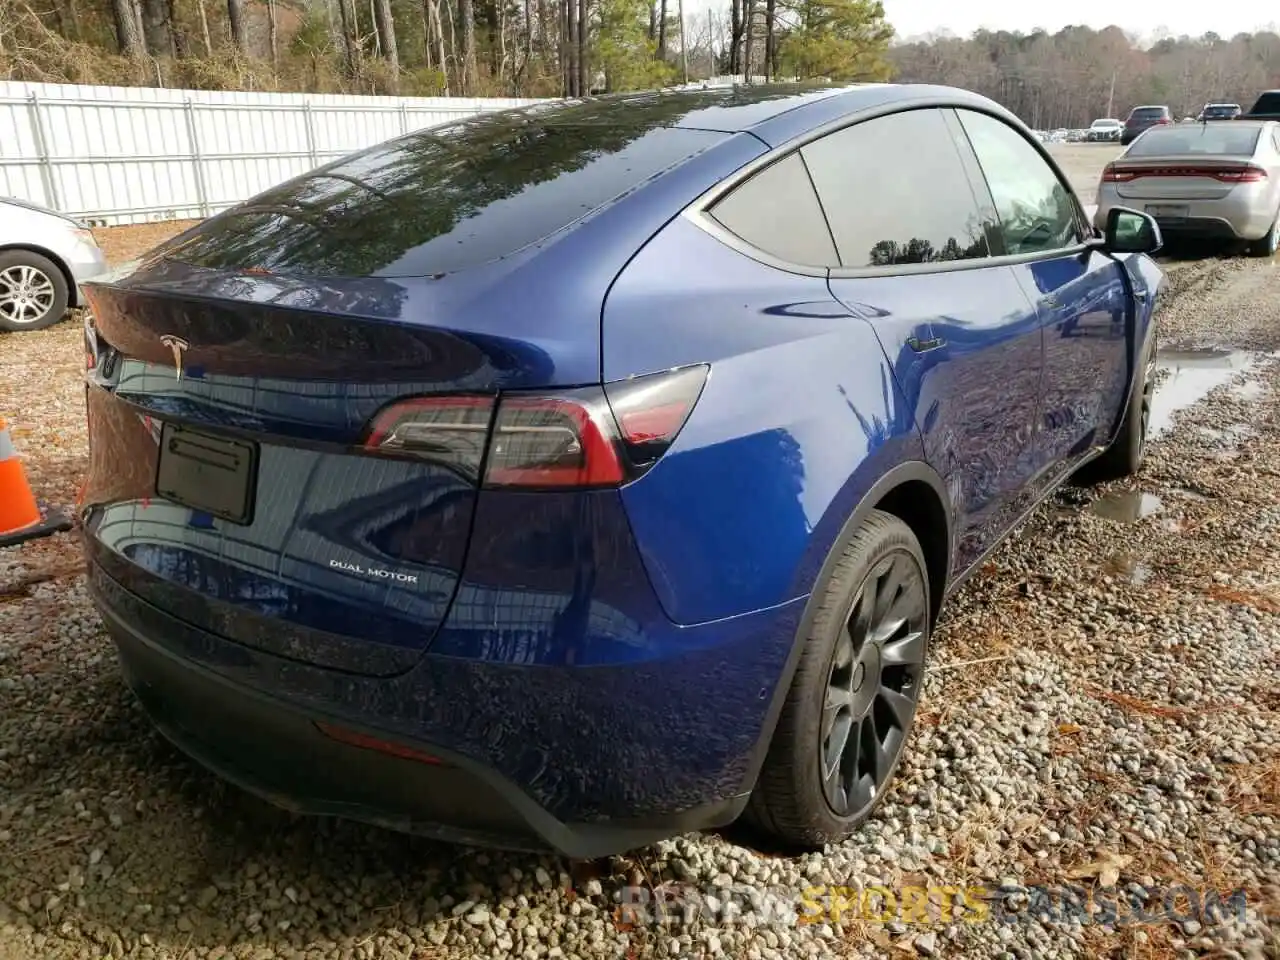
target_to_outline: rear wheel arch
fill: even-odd
[[[885,473],[867,490],[847,517],[829,548],[813,584],[791,644],[784,670],[771,696],[770,705],[748,767],[742,791],[747,793],[754,788],[775,733],[788,693],[793,682],[805,641],[822,606],[822,586],[830,580],[846,549],[865,522],[877,510],[892,514],[910,527],[925,556],[930,589],[931,625],[936,623],[951,575],[952,515],[944,481],[926,461],[912,460],[902,462]]]

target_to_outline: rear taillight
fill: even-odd
[[[373,417],[363,447],[382,454],[426,460],[446,465],[467,479],[488,488],[554,489],[616,487],[641,475],[666,452],[686,422],[705,384],[709,368],[702,365],[591,387],[533,394],[510,392],[499,398],[468,396],[414,398],[397,402]]]
[[[375,416],[367,433],[365,447],[384,453],[399,454],[440,463],[451,468],[471,482],[478,482],[493,410],[493,398],[474,396],[412,398],[395,403]]]
[[[1246,166],[1240,168],[1222,169],[1214,172],[1215,178],[1224,182],[1235,183],[1244,183],[1261,182],[1267,179],[1267,173],[1262,167]]]
[[[1170,166],[1156,166],[1116,168],[1114,164],[1108,164],[1104,169],[1101,178],[1103,182],[1126,182],[1145,177],[1174,178],[1200,178],[1215,179],[1221,182],[1234,184],[1264,181],[1267,177],[1266,171],[1262,168],[1251,165],[1228,167]]]
[[[551,488],[617,486],[627,477],[617,448],[611,417],[601,391],[596,387],[550,396],[506,395],[499,404],[484,475],[484,487],[532,487]]]

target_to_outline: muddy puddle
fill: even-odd
[[[1161,498],[1153,494],[1140,491],[1119,491],[1094,500],[1088,508],[1091,513],[1119,523],[1132,523],[1162,511],[1164,506]]]
[[[1263,388],[1259,381],[1248,377],[1259,361],[1259,355],[1246,351],[1219,349],[1196,349],[1192,350],[1160,350],[1157,355],[1157,368],[1169,373],[1158,385],[1153,397],[1149,423],[1149,435],[1155,437],[1171,427],[1175,414],[1201,401],[1216,388],[1239,380],[1236,391],[1243,391],[1246,399],[1259,395]]]
[[[1143,560],[1131,554],[1118,554],[1108,559],[1105,565],[1106,570],[1114,576],[1118,576],[1136,585],[1143,585],[1149,581],[1153,573],[1152,568]]]

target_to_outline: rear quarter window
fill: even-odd
[[[710,211],[711,218],[750,246],[781,260],[800,265],[827,267],[839,264],[833,240],[804,162],[798,153],[793,154],[768,166],[737,187]]]

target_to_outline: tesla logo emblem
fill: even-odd
[[[178,337],[171,335],[164,335],[160,338],[162,343],[169,347],[172,351],[174,362],[176,379],[180,381],[182,379],[183,367],[183,352],[189,348],[189,343]]]

